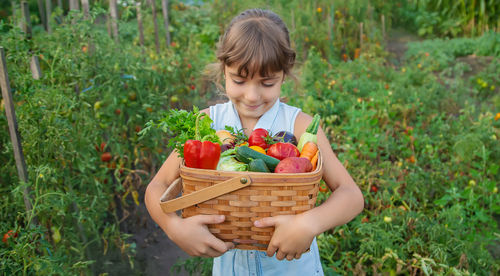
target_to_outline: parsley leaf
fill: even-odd
[[[146,123],[146,127],[138,134],[142,137],[153,128],[157,128],[171,136],[167,146],[171,149],[176,150],[181,157],[184,157],[184,145],[187,140],[196,139],[196,119],[200,112],[196,106],[193,106],[193,111],[171,109],[165,112],[161,119],[156,122],[152,120]],[[202,114],[198,125],[200,136],[202,141],[206,140],[220,144],[220,141],[216,134],[215,130],[211,128],[212,120],[208,115]]]

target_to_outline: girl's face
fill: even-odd
[[[225,65],[225,83],[226,93],[238,112],[241,119],[254,119],[258,120],[263,114],[271,108],[279,97],[281,92],[281,86],[284,79],[284,75],[283,71],[275,72],[268,77],[263,77],[257,74],[255,74],[251,79],[250,76],[245,77],[238,75],[238,65],[234,65],[230,67]]]

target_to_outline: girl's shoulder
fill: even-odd
[[[305,131],[311,122],[313,118],[312,116],[308,114],[301,111],[299,111],[299,112],[297,115],[294,126],[294,135],[295,133],[296,137],[300,137]]]
[[[201,110],[200,111],[200,112],[206,114],[210,116],[210,108],[209,107]]]
[[[229,107],[231,102],[229,101],[227,102],[221,103],[217,103],[206,108],[202,110],[199,111],[203,113],[204,113],[210,116],[211,117],[213,117],[215,112],[226,112]]]

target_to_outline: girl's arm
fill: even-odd
[[[262,219],[256,222],[256,226],[260,227],[275,226],[275,232],[269,245],[267,252],[270,257],[276,253],[276,257],[280,260],[286,258],[290,260],[294,258],[300,258],[301,254],[308,249],[314,237],[327,230],[344,224],[348,222],[361,212],[364,207],[364,201],[362,193],[352,178],[333,152],[329,141],[320,127],[318,133],[318,146],[321,151],[323,166],[323,179],[332,191],[330,197],[321,205],[308,211],[295,216],[277,216]],[[313,118],[303,113],[300,113],[297,117],[295,127],[295,132],[298,138],[305,130]]]
[[[230,243],[226,243],[219,239],[209,232],[206,224],[214,224],[224,222],[224,216],[212,215],[199,215],[184,219],[178,216],[174,213],[165,214],[159,204],[161,195],[165,192],[167,188],[175,179],[179,177],[179,169],[181,161],[176,152],[173,152],[164,163],[147,187],[145,195],[145,203],[149,213],[154,221],[158,224],[171,240],[175,242],[179,247],[189,254],[193,256],[215,257],[221,255],[228,250],[233,248],[234,244]]]

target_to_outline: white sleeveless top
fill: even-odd
[[[264,276],[285,275],[290,276],[317,275],[319,276],[323,274],[316,238],[314,238],[309,251],[303,254],[300,259],[290,261],[286,260],[278,261],[275,256],[269,258],[264,251],[232,249],[227,252],[220,257],[214,258],[213,269],[212,273],[216,276],[236,276],[240,275],[251,276]],[[279,98],[274,105],[259,119],[254,129],[261,128],[266,129],[272,134],[282,131],[294,132],[295,120],[301,109],[280,102]],[[216,130],[224,129],[226,125],[239,130],[243,128],[238,114],[231,101],[225,103],[210,106],[210,117],[213,121],[212,128]]]
[[[295,119],[301,110],[299,108],[288,105],[279,101],[279,98],[274,105],[260,118],[254,128],[254,129],[261,128],[268,130],[272,135],[280,131],[287,131],[293,134],[294,130]],[[212,128],[216,130],[224,129],[226,125],[241,131],[242,127],[241,122],[238,114],[231,101],[221,104],[217,104],[213,106],[210,106],[210,117],[213,121]]]

